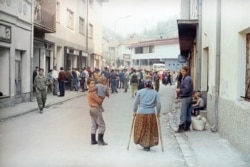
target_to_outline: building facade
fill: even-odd
[[[1,79],[0,86],[0,92],[3,94],[0,97],[0,108],[8,106],[13,106],[14,104],[31,100],[32,80],[32,70],[31,66],[33,57],[32,56],[33,30],[32,17],[33,17],[32,6],[32,0],[23,0],[15,1],[5,0],[0,2],[0,62],[0,75]]]
[[[72,1],[64,0],[20,0],[16,1],[8,0],[0,0],[0,75],[1,79],[0,88],[0,108],[14,105],[14,104],[33,100],[33,72],[36,67],[45,69],[45,75],[54,66],[68,68],[81,68],[87,66],[100,68],[103,62],[102,53],[102,35],[101,8],[103,2],[108,2],[108,0],[76,0]]]
[[[102,52],[102,34],[101,13],[101,9],[102,1],[92,1],[78,0],[72,1],[58,0],[56,6],[57,17],[56,18],[56,25],[57,29],[56,33],[50,34],[46,34],[46,40],[53,41],[55,44],[55,54],[56,60],[55,65],[60,66],[67,68],[80,68],[88,66],[95,68],[96,67],[101,67],[103,58],[101,54]]]
[[[249,51],[250,45],[249,39],[250,35],[250,27],[248,7],[250,2],[242,0],[238,1],[230,0],[205,0],[201,1],[197,0],[189,1],[189,16],[191,17],[193,13],[197,13],[197,8],[191,8],[195,4],[199,6],[201,13],[199,20],[196,24],[199,24],[199,29],[197,25],[195,28],[201,30],[201,35],[194,37],[195,41],[201,40],[201,45],[195,48],[201,52],[200,62],[200,68],[195,67],[195,63],[192,65],[202,74],[195,79],[200,80],[200,90],[207,93],[207,117],[209,122],[212,126],[211,131],[217,131],[223,136],[240,149],[249,154],[250,150],[250,90],[249,86],[250,80],[250,55]],[[190,26],[195,21],[189,18],[181,22],[188,21]],[[191,47],[195,46],[194,40]],[[181,27],[179,25],[179,32]]]
[[[131,66],[135,68],[143,68],[150,69],[151,71],[153,63],[158,63],[160,62],[165,64],[167,70],[176,71],[180,69],[183,65],[183,63],[180,63],[177,58],[179,54],[179,43],[178,38],[172,38],[170,39],[161,39],[145,41],[141,41],[130,45],[129,47],[131,51]]]

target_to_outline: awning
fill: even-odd
[[[196,37],[196,31],[198,23],[198,20],[177,20],[178,28],[179,42],[181,55],[186,56],[188,56],[188,54],[192,48],[194,41]]]

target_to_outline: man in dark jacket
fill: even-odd
[[[180,122],[179,127],[177,131],[178,133],[190,130],[191,120],[192,102],[193,87],[193,83],[192,79],[188,74],[189,70],[187,66],[183,66],[181,70],[182,78],[180,88],[177,88],[176,91],[180,99],[181,97],[182,101],[180,118]]]
[[[62,66],[60,69],[60,70],[58,78],[59,84],[59,89],[60,93],[59,97],[63,97],[65,94],[65,86],[66,74]]]

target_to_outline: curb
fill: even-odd
[[[38,111],[38,108],[34,108],[29,110],[28,110],[18,114],[10,116],[3,118],[0,119],[0,122],[3,122],[8,120],[14,118],[24,115],[28,114],[32,112]],[[50,103],[46,105],[45,104],[45,108],[50,107],[54,105],[59,104],[64,102],[69,101],[73,99],[78,98],[84,96],[86,96],[86,93],[84,93],[84,94],[69,98],[58,102]]]

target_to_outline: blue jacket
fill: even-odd
[[[137,112],[137,114],[155,114],[153,113],[157,112],[159,114],[161,110],[161,104],[159,96],[157,92],[153,89],[147,88],[143,88],[145,89],[142,89],[137,92],[137,96],[135,98],[133,106],[133,112]],[[156,111],[155,110],[155,104],[156,106]]]
[[[178,96],[181,97],[191,97],[193,94],[193,82],[191,77],[187,75],[184,77],[183,77],[180,87],[180,91]]]

